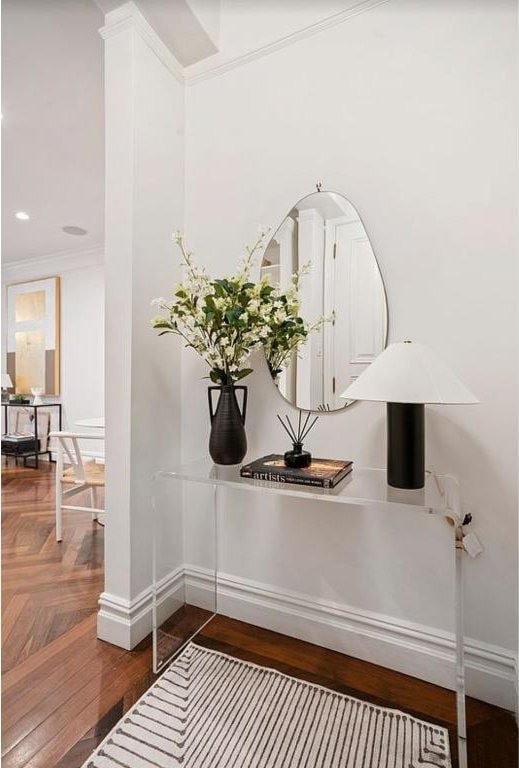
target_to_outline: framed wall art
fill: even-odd
[[[33,388],[39,388],[47,395],[58,395],[60,391],[60,277],[51,277],[26,282],[7,285],[7,372],[10,376],[17,394],[30,393]]]

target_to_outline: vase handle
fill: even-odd
[[[247,401],[248,391],[247,386],[241,385],[235,385],[234,388],[236,390],[242,390],[243,392],[242,408],[241,411],[242,424],[245,425],[247,405]]]
[[[213,410],[213,402],[212,393],[214,390],[221,391],[221,387],[219,386],[209,386],[208,389],[208,400],[209,406],[210,420],[211,424],[212,424],[214,417],[215,414]]]

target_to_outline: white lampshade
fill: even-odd
[[[345,399],[417,404],[467,404],[480,402],[436,355],[431,349],[419,343],[406,341],[390,344],[340,396]]]
[[[1,388],[3,389],[12,388],[13,384],[10,375],[6,373],[2,373],[1,376]]]

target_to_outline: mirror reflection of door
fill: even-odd
[[[346,405],[339,395],[385,347],[387,334],[387,311],[384,288],[380,271],[367,234],[355,208],[340,194],[320,191],[308,196],[294,206],[272,238],[265,251],[261,269],[262,275],[268,275],[273,284],[287,287],[294,272],[310,263],[309,274],[302,279],[300,290],[300,316],[311,325],[323,318],[323,322],[291,356],[275,383],[282,395],[297,407],[308,410],[336,410]]]
[[[386,325],[386,313],[384,288],[370,242],[360,220],[344,218],[327,221],[327,242],[326,261],[330,266],[324,289],[324,315],[333,321],[323,326],[325,338],[324,361],[325,401],[335,408],[339,408],[344,404],[339,396],[383,350],[385,345]]]

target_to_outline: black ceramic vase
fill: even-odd
[[[214,386],[208,388],[208,397],[211,422],[211,430],[209,444],[209,453],[215,464],[226,465],[240,464],[246,453],[247,449],[246,433],[244,427],[246,415],[247,399],[247,386],[227,386]],[[236,395],[237,390],[242,390],[243,394],[242,410],[240,411]],[[213,409],[213,394],[214,390],[220,393],[216,409]]]

